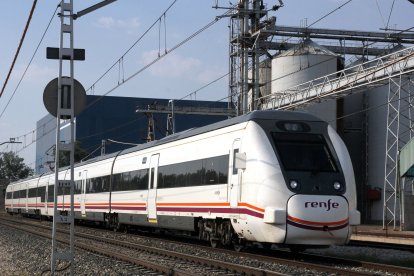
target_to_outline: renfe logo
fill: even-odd
[[[333,208],[335,209],[339,207],[339,203],[335,202],[331,202],[331,199],[330,199],[326,202],[305,202],[305,208],[326,208],[326,211],[330,211],[332,207]]]

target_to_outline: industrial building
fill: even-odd
[[[101,96],[88,95],[86,109],[76,117],[75,132],[75,139],[80,148],[90,154],[90,158],[106,153],[110,153],[130,147],[134,145],[144,143],[149,139],[159,139],[165,137],[169,130],[167,125],[171,101],[166,99],[136,98],[127,97]],[[197,101],[193,100],[174,101],[174,117],[175,121],[174,128],[177,132],[214,123],[228,118],[226,102]],[[36,153],[36,174],[40,174],[54,167],[54,146],[56,142],[56,119],[52,115],[48,115],[37,122]],[[61,129],[61,141],[69,141],[67,124],[62,124]],[[153,127],[150,126],[153,121]]]

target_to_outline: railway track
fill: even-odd
[[[128,242],[105,238],[83,233],[76,233],[76,239],[75,246],[82,249],[132,264],[163,275],[230,275],[263,275],[276,276],[285,274],[247,266],[218,261],[213,259],[204,258],[148,246],[141,245]],[[0,223],[16,229],[47,238],[50,238],[50,227],[26,222],[12,220],[2,219]],[[58,229],[59,234],[57,241],[64,243],[68,240],[62,234],[66,235],[66,230]]]
[[[129,242],[111,238],[104,238],[99,234],[91,235],[78,230],[76,234],[76,246],[85,250],[90,251],[132,264],[140,269],[144,268],[165,275],[194,275],[194,273],[208,275],[214,274],[255,275],[283,275],[283,272],[277,272],[266,269],[249,266],[253,263],[259,263],[258,267],[266,267],[266,263],[294,267],[302,271],[313,271],[309,273],[330,273],[338,275],[367,275],[387,273],[410,275],[414,274],[414,269],[390,266],[376,263],[361,262],[308,254],[294,254],[286,251],[266,252],[266,254],[255,252],[251,253],[228,251],[230,250],[196,246],[214,254],[225,254],[247,260],[245,265],[234,264],[228,261],[223,261],[190,254],[185,254],[151,246]],[[6,223],[11,227],[20,228],[25,232],[28,224],[32,228],[36,228],[30,232],[39,235],[40,231],[44,237],[50,237],[50,227],[34,222],[18,221],[20,225],[16,225],[15,219],[1,219],[0,223]],[[165,243],[172,243],[169,241],[159,239]],[[109,231],[98,230],[104,233]]]

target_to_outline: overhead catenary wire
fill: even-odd
[[[312,23],[309,25],[305,27],[308,28],[312,26],[321,21],[327,17],[340,9],[351,2],[353,0],[348,0],[348,1],[342,4],[333,10],[316,20]],[[292,36],[290,36],[282,41],[282,43],[286,43],[288,40],[292,38]]]
[[[306,27],[310,27],[314,25],[327,17],[340,9],[351,2],[353,0],[348,0],[348,1],[341,5],[325,15],[318,19],[308,26]]]
[[[228,73],[222,76],[218,79],[211,82],[212,83],[216,82],[217,81],[222,78],[223,78],[228,75]],[[199,89],[195,91],[194,91],[191,93],[189,95],[193,93],[197,92],[205,87],[209,85],[208,83],[207,85],[206,85]],[[350,2],[349,0],[348,2]],[[347,4],[346,2],[345,4]]]
[[[375,0],[376,4],[378,10],[383,24],[386,29],[386,27],[385,19],[384,18],[378,2],[378,0]]]
[[[89,108],[101,100],[103,97],[108,95],[114,91],[127,82],[134,78],[141,73],[162,59],[191,40],[218,22],[222,17],[216,17],[215,19],[204,26],[192,34],[191,35],[174,46],[169,50],[166,50],[164,54],[162,54],[150,62],[134,73],[127,78],[126,77],[125,81],[116,85],[110,89],[93,102],[86,106],[86,109]]]
[[[229,72],[226,73],[213,80],[199,88],[189,93],[183,97],[178,100],[183,100],[188,97],[189,97],[194,94],[211,85],[217,82],[226,77],[231,73]]]
[[[172,8],[177,1],[178,0],[174,0],[162,14],[154,21],[138,39],[125,51],[119,59],[115,62],[97,79],[86,91],[92,90],[96,85],[96,84],[104,78],[119,62],[122,59],[141,41],[158,22],[161,22],[162,17]]]
[[[169,53],[178,48],[190,40],[216,23],[219,19],[224,18],[220,16],[219,16],[202,28],[175,46],[169,51],[166,50],[165,54],[156,59],[152,62],[148,64],[137,72],[125,80],[125,82],[134,77],[158,61]],[[189,94],[195,93],[198,91],[227,76],[230,73],[226,73],[217,79],[198,89]],[[134,46],[137,43],[142,39],[142,35],[127,51],[123,56],[131,50]],[[113,88],[103,95],[102,97],[107,95],[120,86],[122,83],[119,84],[119,85]],[[104,74],[90,87],[94,87],[95,85],[105,74]],[[98,101],[94,101],[94,102],[87,107],[87,108],[91,106]],[[107,70],[107,72],[114,66],[116,65],[118,61],[111,67],[111,68]],[[28,145],[32,145],[35,141],[36,143],[37,139],[32,141],[33,142]],[[171,8],[171,6],[177,1],[174,1],[167,10]],[[225,15],[229,13],[230,12],[227,12],[222,15]],[[154,25],[159,21],[155,21],[153,25]],[[53,130],[51,130],[46,133],[49,133]],[[145,31],[148,32],[149,30]]]
[[[43,33],[41,38],[32,56],[21,77],[12,94],[7,103],[3,109],[2,113],[0,115],[0,119],[1,119],[10,103],[18,90],[18,89],[34,59],[43,40],[50,26],[58,8],[58,4],[56,7],[56,8],[53,13],[44,32]]]
[[[79,161],[82,162],[87,159],[100,149],[102,148],[102,144],[100,145],[90,153],[86,156]]]
[[[24,41],[25,37],[31,21],[37,2],[37,0],[34,0],[29,15],[21,38],[16,52],[10,68],[5,81],[3,85],[2,89],[0,92],[0,97],[2,96],[7,85],[9,79],[12,72],[17,59]]]
[[[181,98],[182,99],[183,99],[189,96],[194,93],[199,91],[212,84],[229,75],[229,73],[227,73],[223,75],[212,81],[200,88],[192,92]],[[300,69],[297,71],[289,73],[283,76],[281,76],[275,79],[270,80],[269,82],[272,82],[289,75],[300,71],[303,70],[308,69],[311,67],[319,65],[322,63],[327,62],[327,60],[325,60],[318,63],[314,64],[309,67]],[[219,102],[227,99],[231,96],[227,96],[215,101],[215,102]],[[35,143],[38,139],[36,139],[26,147],[18,151],[19,152],[31,145]],[[55,129],[52,129],[46,133],[41,137],[39,139],[46,135]],[[96,134],[95,134],[87,136],[88,137],[96,136],[97,135],[102,134],[100,133]],[[129,124],[133,122],[128,122],[124,124]],[[113,131],[113,129],[109,130],[107,131]],[[47,121],[44,125],[48,123]],[[83,137],[81,138],[85,138],[87,137]],[[30,134],[31,132],[27,133]],[[35,132],[37,130],[36,128]]]
[[[342,119],[348,117],[353,116],[359,113],[377,109],[382,107],[390,103],[391,103],[395,102],[399,100],[403,100],[412,96],[407,96],[405,97],[400,98],[402,99],[398,99],[390,101],[387,100],[385,103],[381,104],[358,111],[347,114],[340,117],[335,118],[335,120],[340,119]],[[80,139],[89,138],[93,136],[97,135],[118,129],[119,127],[115,127],[117,128],[114,128],[104,132],[80,138]],[[138,120],[145,118],[146,117],[142,116],[139,118],[135,119],[132,121],[126,123],[121,126],[120,127],[130,124]],[[225,100],[229,98],[229,96],[227,96],[225,97],[215,101],[218,102]],[[126,133],[122,133],[124,134],[117,139],[126,135]],[[92,147],[94,148],[98,145],[96,145]],[[209,82],[211,83],[215,82],[213,81],[214,82]],[[86,149],[87,151],[89,150],[87,149]]]
[[[99,81],[112,69],[117,65],[119,66],[118,84],[124,82],[124,65],[123,59],[142,39],[155,25],[158,21],[161,18],[173,7],[177,0],[174,0],[156,21],[134,42],[112,66],[94,82],[87,90],[92,90]],[[55,11],[54,11],[47,27],[43,34],[41,39],[29,63],[20,80],[20,81],[13,94],[14,95],[24,77],[40,46],[49,28],[59,6],[57,4]],[[18,137],[25,137],[33,132],[37,132],[40,128],[36,128],[36,129]],[[7,105],[3,110],[0,116],[0,120],[11,100],[10,99]],[[48,122],[44,123],[42,127],[47,124],[55,120],[53,117]],[[31,141],[33,142],[28,145],[32,145],[35,141]],[[28,147],[23,147],[24,149]],[[166,41],[165,44],[166,46]]]
[[[230,74],[230,72],[229,72],[222,75],[199,88],[195,90],[183,97],[178,100],[182,100],[186,98],[195,93],[196,93],[209,86],[224,78]],[[94,136],[97,136],[107,132],[113,131],[122,127],[126,125],[132,124],[134,122],[141,119],[140,117],[129,122],[127,122],[121,125],[111,129],[107,130],[104,132],[97,133],[83,137],[78,138],[83,139],[90,138]],[[53,131],[54,131],[55,128],[53,128],[40,137],[34,141],[33,141],[27,146],[18,151],[19,152],[35,143],[37,140],[43,137]],[[297,72],[292,72],[280,77],[279,78],[270,80],[269,82],[272,82],[284,77],[285,77]],[[314,64],[309,67],[305,68],[303,68],[297,71],[298,72],[302,70],[308,69],[311,67],[319,65],[320,63],[317,63],[318,64]],[[220,102],[229,98],[229,96],[227,96],[215,101],[216,102]],[[97,99],[97,100],[93,102],[94,104],[101,99],[102,99],[103,95]],[[54,120],[54,118],[53,117],[50,121],[46,122],[43,126]],[[321,62],[321,63],[325,62],[327,62],[327,60],[326,60]],[[32,133],[33,132],[29,132],[28,134]],[[35,131],[39,129],[34,130]]]
[[[136,146],[141,145],[136,143],[131,143],[119,141],[111,139],[106,139],[106,141],[113,143],[121,144],[126,145]]]
[[[388,29],[389,25],[389,24],[393,10],[395,2],[395,0],[393,0],[389,15],[387,22],[386,29]]]

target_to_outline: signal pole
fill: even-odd
[[[55,275],[56,268],[58,260],[64,260],[70,262],[70,275],[74,275],[74,220],[75,216],[74,209],[74,106],[75,100],[74,93],[74,62],[73,27],[73,0],[61,0],[59,17],[60,15],[61,25],[59,55],[58,99],[57,110],[56,144],[55,157],[55,176],[53,198],[54,205],[53,214],[52,246],[51,265],[51,274]],[[58,249],[56,236],[57,224],[69,224],[70,230],[69,250]],[[70,158],[70,180],[59,179],[59,157],[61,152],[69,152]],[[70,188],[70,212],[58,211],[58,205],[65,211],[65,207],[64,195],[62,202],[58,202],[58,195],[59,188],[63,189]],[[70,142],[66,144],[61,142],[60,136],[61,130],[61,119],[66,119],[70,120]],[[63,69],[64,61],[69,61],[69,77],[63,77]],[[70,47],[65,47],[68,43]]]
[[[82,111],[86,100],[86,96],[84,88],[78,81],[74,79],[74,60],[85,60],[85,53],[84,49],[74,49],[73,21],[78,18],[100,8],[116,1],[117,0],[105,0],[75,14],[73,12],[73,0],[61,0],[59,17],[61,21],[60,40],[60,44],[59,48],[47,48],[47,59],[59,59],[59,75],[57,79],[53,80],[46,86],[44,94],[44,103],[47,110],[57,118],[55,157],[55,172],[54,183],[49,183],[48,190],[48,198],[50,198],[52,191],[51,187],[53,186],[53,219],[52,242],[51,267],[51,274],[55,275],[56,268],[58,259],[70,262],[70,275],[74,275],[74,222],[75,218],[74,205],[74,157],[75,139],[74,134],[75,122],[74,118]],[[69,249],[58,249],[56,234],[58,224],[69,224],[70,230],[70,234]],[[59,157],[61,152],[69,152],[70,160],[70,169],[69,180],[64,177],[64,179],[59,179]],[[70,128],[70,143],[61,142],[61,120],[69,120]],[[63,195],[60,202],[58,201],[59,189],[63,189]],[[69,198],[70,204],[64,201],[68,199],[64,191],[70,190]],[[68,76],[63,76],[64,73],[70,75]],[[58,93],[56,102],[56,92]]]

